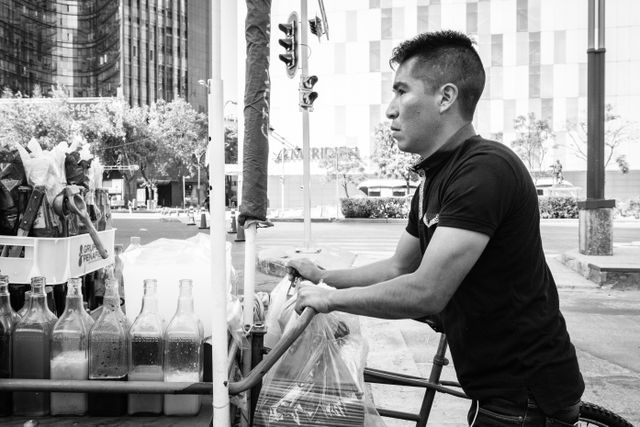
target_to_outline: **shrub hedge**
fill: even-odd
[[[357,198],[351,198],[341,199],[342,211],[345,218],[406,218],[408,215],[411,197],[391,197],[369,198],[359,197]]]
[[[411,197],[383,197],[379,198],[351,198],[341,199],[342,211],[345,218],[406,218],[410,208]],[[578,218],[577,200],[573,197],[541,197],[539,200],[540,214],[541,218]],[[640,201],[635,201],[635,209],[640,211]]]
[[[614,214],[617,217],[625,217],[640,218],[640,198],[636,199],[631,199],[624,201],[617,200],[615,209]]]
[[[576,197],[561,197],[555,196],[553,197],[541,197],[538,199],[539,203],[540,215],[541,218],[578,218],[579,216]]]

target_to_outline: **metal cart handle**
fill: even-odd
[[[257,384],[268,371],[289,348],[305,329],[317,313],[312,307],[306,307],[294,325],[288,330],[284,334],[272,349],[249,373],[246,377],[239,381],[229,383],[229,394],[234,395],[238,394],[251,388]]]

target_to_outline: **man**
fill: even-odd
[[[575,352],[559,309],[557,288],[544,257],[539,229],[539,215],[536,189],[525,166],[512,151],[502,144],[477,136],[471,123],[475,108],[484,86],[485,73],[480,59],[468,37],[453,30],[422,34],[395,47],[390,63],[397,66],[393,87],[394,96],[386,112],[394,138],[401,150],[421,155],[422,161],[416,167],[424,179],[413,197],[407,226],[391,258],[365,266],[343,270],[322,270],[308,260],[293,260],[288,264],[312,282],[322,281],[338,289],[301,285],[298,294],[298,312],[309,305],[319,312],[340,311],[383,318],[418,318],[439,313],[448,339],[458,378],[467,394],[474,399],[469,412],[469,423],[473,425],[571,425],[578,420],[579,403],[584,387]]]

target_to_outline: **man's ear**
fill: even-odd
[[[457,99],[458,95],[458,90],[457,86],[451,83],[447,83],[440,88],[441,97],[440,104],[440,113],[444,113],[446,111],[450,109]]]

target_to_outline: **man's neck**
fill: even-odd
[[[457,121],[449,124],[445,124],[438,136],[433,139],[435,139],[435,143],[431,145],[429,151],[421,154],[422,159],[427,158],[447,145],[446,150],[455,148],[456,146],[448,147],[449,144],[457,145],[465,140],[460,140],[455,136],[465,128],[465,134],[467,126],[473,130],[473,127],[470,121]]]

